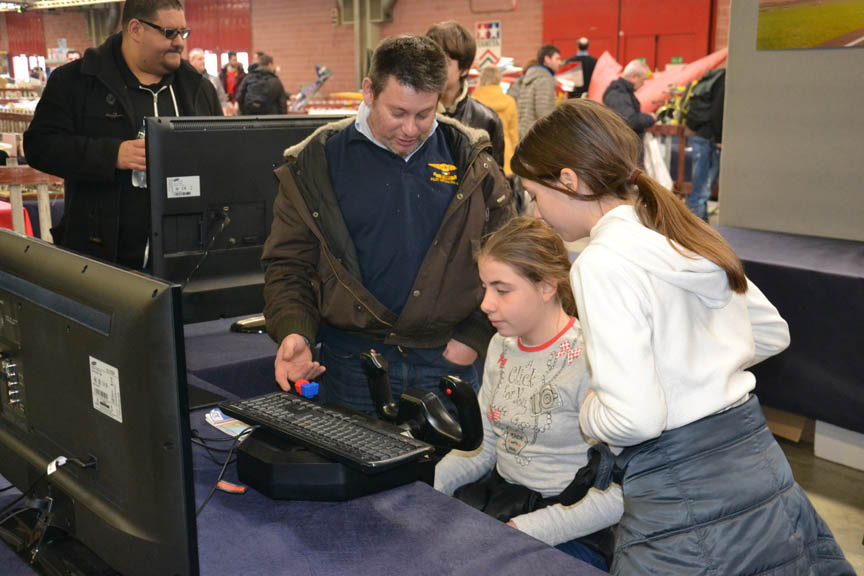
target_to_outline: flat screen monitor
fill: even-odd
[[[31,506],[2,512],[0,537],[28,557],[38,549],[35,560],[47,574],[100,574],[188,576],[198,575],[197,537],[186,390],[186,374],[179,286],[57,248],[50,244],[0,229],[0,474],[26,495]],[[58,568],[68,562],[86,567],[77,572]],[[113,570],[98,570],[101,561]],[[57,469],[48,475],[52,461]]]
[[[182,284],[184,321],[188,323],[258,313],[263,310],[263,273],[260,258],[273,218],[273,204],[279,187],[273,171],[283,163],[284,149],[302,141],[323,124],[344,118],[344,115],[327,116],[287,115],[255,117],[220,117],[148,118],[146,127],[148,178],[151,200],[151,230],[149,254],[153,275]]]

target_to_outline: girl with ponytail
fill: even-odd
[[[828,529],[793,478],[786,459],[767,427],[754,391],[755,378],[747,368],[784,350],[789,344],[788,326],[776,309],[745,276],[741,262],[719,234],[695,216],[673,194],[638,169],[639,138],[612,110],[591,101],[574,99],[537,122],[516,149],[511,165],[534,200],[536,213],[568,241],[590,236],[590,242],[571,267],[570,277],[585,341],[592,387],[580,408],[581,433],[616,448],[615,480],[623,484],[624,514],[617,528],[613,574],[854,574]]]

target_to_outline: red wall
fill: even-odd
[[[619,6],[624,5],[636,15],[657,10],[671,10],[672,23],[661,30],[647,29],[636,17],[635,28],[625,29],[626,43],[631,51],[638,51],[641,36],[660,37],[645,43],[661,59],[673,55],[687,56],[675,43],[688,34],[698,36],[702,52],[723,48],[728,44],[729,0],[517,0],[396,0],[392,22],[380,25],[381,38],[403,32],[423,33],[432,23],[453,18],[472,31],[476,22],[501,20],[503,54],[514,58],[518,65],[533,57],[541,44],[550,41],[560,47],[565,57],[575,54],[577,37],[585,35],[592,39],[591,53],[599,55],[605,47],[617,55]],[[320,63],[328,66],[335,74],[324,86],[323,92],[354,90],[358,86],[354,74],[354,34],[352,25],[332,25],[332,11],[337,5],[336,0],[186,0],[186,16],[189,27],[193,29],[188,45],[214,51],[230,50],[263,51],[273,54],[285,87],[293,94],[301,86],[314,80],[314,64]],[[24,14],[0,13],[0,51],[19,46],[11,37],[34,43],[39,54],[46,55],[46,48],[56,46],[56,38],[66,37],[70,47],[80,48],[92,45],[87,37],[83,12],[71,10],[53,12],[33,11]],[[21,16],[42,18],[43,29],[21,22]],[[702,10],[706,2],[711,6],[708,14],[694,15],[695,6]]]
[[[9,51],[11,55],[25,54],[30,55],[46,55],[45,43],[41,11],[30,11],[22,13],[6,12]]]
[[[288,91],[295,94],[300,87],[315,80],[314,64],[318,63],[326,65],[334,74],[323,87],[322,93],[356,90],[358,85],[354,69],[354,25],[333,25],[332,10],[336,5],[336,1],[308,0],[252,0],[252,49],[271,53],[280,69],[279,75]],[[393,22],[380,24],[380,38],[401,33],[424,33],[431,24],[447,19],[454,19],[473,32],[475,23],[493,20],[501,20],[503,55],[515,57],[517,64],[533,57],[542,42],[542,0],[519,0],[516,11],[509,11],[512,4],[510,0],[473,0],[474,10],[493,10],[488,13],[472,14],[468,0],[398,0],[394,5]]]
[[[253,50],[266,52],[274,57],[274,62],[279,68],[278,75],[289,93],[297,93],[301,86],[311,83],[316,79],[315,64],[326,65],[334,74],[321,89],[323,94],[338,91],[354,90],[354,40],[353,25],[333,26],[331,12],[337,3],[317,0],[253,0],[251,13]]]
[[[514,2],[507,0],[474,0],[470,2],[466,0],[397,0],[393,16],[393,22],[381,24],[381,37],[404,33],[424,34],[432,24],[446,20],[455,20],[473,34],[477,22],[501,21],[502,56],[513,58],[518,66],[535,57],[543,38],[543,0],[521,0]],[[511,9],[515,3],[515,10]]]
[[[622,64],[642,56],[652,68],[662,69],[675,57],[681,57],[686,64],[726,45],[728,41],[728,22],[729,0],[545,0],[543,8],[543,41],[557,45],[565,58],[575,53],[578,37],[585,36],[591,40],[591,53],[598,56],[607,50]]]
[[[85,13],[81,11],[42,11],[45,49],[57,48],[57,39],[66,38],[68,49],[77,49],[83,53],[85,49],[93,46],[93,41],[88,37]]]
[[[730,14],[730,0],[717,0],[715,8],[715,13],[714,17],[715,23],[714,36],[712,40],[712,52],[728,46]]]
[[[251,47],[251,31],[250,0],[186,0],[185,7],[187,27],[193,30],[187,43],[191,47],[197,47],[219,53],[231,50],[249,52]]]

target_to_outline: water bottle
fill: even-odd
[[[146,188],[147,184],[147,175],[146,170],[132,170],[131,177],[132,186],[139,188]],[[145,132],[146,120],[142,120],[142,123],[136,137],[138,139],[145,139]]]

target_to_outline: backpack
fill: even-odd
[[[272,100],[271,87],[266,74],[256,72],[252,72],[245,77],[243,99],[240,103],[242,109],[242,113],[249,115],[264,114],[270,113],[270,109]]]
[[[709,70],[696,84],[691,91],[687,106],[685,118],[685,123],[687,127],[694,131],[698,131],[701,127],[711,121],[712,99],[713,88],[715,84],[725,73],[725,69],[716,69],[714,70]]]

